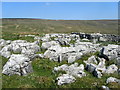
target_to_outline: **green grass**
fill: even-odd
[[[3,32],[2,30],[3,35],[8,33],[8,34],[12,33],[21,34],[34,34],[39,35],[37,34],[52,33],[64,33],[79,32],[92,33],[96,33],[101,32],[99,33],[114,34],[118,34],[118,24],[117,20],[61,20],[63,21],[59,20],[58,21],[54,20],[48,20],[40,19],[36,20],[28,19],[4,19],[2,20]]]
[[[27,36],[29,37],[19,37],[20,40],[25,40],[29,42],[34,42],[34,37],[33,37]]]
[[[32,63],[33,68],[34,72],[29,74],[27,75],[29,76],[22,76],[14,75],[10,76],[2,75],[2,78],[3,88],[96,88],[96,89],[102,86],[102,85],[106,85],[110,87],[112,88],[117,87],[118,83],[117,85],[116,82],[114,86],[111,86],[109,83],[108,85],[106,84],[106,80],[109,76],[113,76],[118,78],[117,74],[113,75],[115,74],[109,75],[102,75],[104,76],[100,79],[99,79],[95,77],[90,73],[85,70],[85,71],[87,75],[86,77],[79,78],[75,78],[77,79],[76,82],[73,83],[60,86],[58,86],[55,82],[56,77],[57,77],[62,74],[66,72],[59,72],[54,74],[52,71],[55,66],[58,66],[63,64],[67,64],[67,61],[64,61],[61,63],[51,61],[48,59],[42,59],[36,58]],[[84,63],[83,62],[83,60],[87,60],[90,55],[90,54],[83,56],[81,59],[76,61],[77,62],[80,64]],[[2,60],[3,62],[3,66],[6,63],[7,59],[3,58]],[[70,65],[69,63],[68,65]]]

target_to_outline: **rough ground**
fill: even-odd
[[[4,29],[2,31],[2,38],[6,40],[25,40],[29,42],[34,42],[34,38],[32,37],[20,37],[20,35],[32,34],[42,37],[40,36],[44,36],[44,33],[62,33],[81,32],[90,33],[94,32],[99,33],[97,32],[113,34],[118,34],[118,28],[117,20],[110,20],[86,21],[70,21],[58,20],[60,21],[52,20],[44,20],[24,19],[3,19],[3,24],[0,28]],[[91,73],[86,70],[85,69],[85,74],[86,72],[87,76],[80,78],[76,78],[76,80],[74,83],[66,84],[59,86],[55,81],[56,78],[61,75],[66,73],[63,71],[61,71],[57,73],[53,73],[53,68],[64,64],[72,65],[66,61],[62,61],[61,63],[55,62],[48,59],[42,58],[35,58],[32,62],[33,72],[28,74],[27,76],[23,76],[15,75],[9,76],[2,74],[2,87],[5,88],[93,88],[97,89],[104,85],[110,88],[120,88],[120,86],[117,82],[109,83],[107,85],[106,80],[110,77],[114,77],[120,79],[120,77],[118,74],[118,73],[109,74],[105,74],[100,78],[94,77]],[[83,55],[81,58],[75,61],[76,62],[79,64],[83,64],[85,65],[84,61],[87,60],[88,60],[89,57],[93,55],[98,56],[96,55],[100,52],[93,52],[95,53],[91,53]],[[2,59],[2,67],[5,65],[8,60],[8,59],[2,56],[0,56]],[[102,46],[106,46],[109,44],[120,44],[116,42],[102,42]],[[106,64],[106,66],[108,66],[112,64],[116,64],[116,60],[111,60],[113,61],[108,61]],[[37,52],[37,54],[46,52],[43,49],[41,52]],[[69,47],[69,45],[64,45],[61,47]],[[39,46],[43,45],[42,44],[40,41]],[[74,41],[71,41],[71,43],[74,43]],[[85,41],[80,41],[83,42]],[[17,54],[19,53],[14,53]]]
[[[107,78],[112,77],[114,77],[120,79],[118,73],[109,74],[105,74],[100,78],[94,77],[91,73],[86,70],[85,69],[85,73],[87,74],[87,76],[80,78],[76,78],[76,81],[74,83],[61,85],[62,86],[57,85],[57,82],[56,84],[55,79],[59,76],[66,73],[63,71],[56,73],[54,73],[52,72],[55,66],[59,66],[65,64],[72,65],[66,61],[63,61],[60,63],[52,61],[51,61],[48,59],[44,59],[36,58],[33,62],[32,60],[33,71],[35,71],[31,73],[26,76],[22,76],[16,75],[8,76],[3,74],[2,76],[3,88],[101,88],[101,86],[108,86],[110,88],[120,88],[118,83],[111,83],[107,84],[106,82]],[[97,55],[99,53],[97,52],[93,53],[91,53],[83,55],[80,59],[75,61],[76,62],[80,64],[86,64],[82,61],[88,60],[89,57],[93,55]],[[20,39],[23,39],[32,42],[34,41],[33,37],[20,37]],[[2,57],[2,65],[3,67],[8,60],[7,58]],[[112,64],[115,64],[114,60],[110,61],[108,61],[107,64],[108,66]],[[42,52],[38,52],[38,54],[40,53],[44,53],[45,51],[43,50]],[[67,46],[62,46],[65,47],[69,47]],[[39,45],[41,46],[41,42]]]

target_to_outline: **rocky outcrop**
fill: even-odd
[[[78,66],[78,63],[75,63],[69,66],[66,64],[60,65],[62,66],[54,67],[54,72],[59,71],[65,71],[66,73],[76,77],[82,78],[80,77],[86,76],[86,73],[84,71],[84,65],[82,64]]]
[[[114,64],[113,64],[109,66],[108,66],[106,70],[105,69],[105,73],[110,74],[110,73],[114,73],[118,71],[118,67]]]
[[[51,47],[52,46],[60,46],[58,42],[56,41],[52,41],[48,42],[43,42],[41,46],[42,49],[47,49]]]
[[[107,46],[103,46],[102,48],[100,43],[96,44],[94,44],[98,41],[118,41],[118,39],[113,40],[114,35],[104,35],[99,33],[95,34],[88,34],[82,33],[78,34],[74,33],[75,34],[44,34],[46,35],[42,37],[33,35],[25,35],[25,37],[29,37],[28,36],[32,37],[37,41],[32,42],[28,42],[25,40],[13,40],[15,41],[0,39],[0,55],[8,59],[7,63],[3,66],[3,70],[2,73],[9,76],[15,74],[22,76],[26,75],[32,72],[33,72],[32,65],[31,67],[31,62],[36,58],[47,58],[51,61],[61,62],[65,60],[70,64],[70,63],[74,63],[70,65],[64,64],[60,66],[54,67],[53,73],[54,72],[55,73],[60,71],[64,71],[66,73],[65,74],[58,76],[56,79],[58,85],[61,85],[75,82],[76,78],[81,78],[87,75],[86,74],[84,71],[84,65],[82,64],[75,63],[76,60],[80,60],[83,55],[91,53],[91,54],[97,51],[100,51],[99,55],[97,56],[94,55],[88,58],[88,60],[83,62],[87,65],[86,66],[85,69],[89,72],[91,72],[95,77],[100,78],[105,74],[111,74],[116,72],[120,73],[120,70],[118,66],[120,65],[120,52],[118,49],[119,45],[116,45],[110,44]],[[106,83],[115,82],[120,83],[120,80],[112,77],[111,77],[107,79]],[[114,59],[115,59],[117,63],[106,66],[106,62]],[[42,50],[47,50],[42,54],[38,53]],[[109,89],[105,86],[101,87],[106,90]]]
[[[79,77],[80,78],[87,75],[86,74],[84,71],[84,65],[82,64],[78,66],[78,63],[75,63],[69,66],[66,64],[56,67],[54,67],[54,73],[60,71],[64,71],[67,73],[65,74],[64,74],[56,79],[58,82],[57,84],[60,85],[68,83],[76,82],[74,81],[76,80],[75,77]]]
[[[57,84],[58,85],[68,84],[71,83],[75,82],[76,79],[72,76],[68,74],[64,74],[56,78]]]
[[[32,72],[33,70],[31,64],[31,59],[26,56],[22,54],[19,54],[15,55],[17,54],[12,54],[10,57],[10,58],[4,66],[3,69],[2,73],[11,76],[9,75],[17,74],[22,76],[23,75],[27,75],[27,74]]]
[[[111,65],[107,67],[105,65],[105,59],[96,57],[95,59],[95,56],[91,56],[90,59],[89,57],[87,61],[83,61],[86,63],[86,70],[90,72],[95,76],[99,78],[101,78],[103,73],[105,73],[109,74],[114,73],[118,71],[118,67],[114,64]],[[96,60],[96,58],[97,58],[97,59]]]
[[[1,56],[3,56],[7,58],[9,58],[12,53],[19,53],[23,54],[28,55],[28,56],[33,55],[39,51],[40,51],[40,47],[36,44],[34,43],[30,43],[24,40],[14,40],[16,41],[12,41],[11,44],[4,46],[0,52]]]
[[[102,50],[99,52],[107,56],[109,60],[117,59],[118,57],[118,45],[114,45],[110,44],[108,46],[104,46],[102,49],[104,48],[104,50]],[[100,53],[100,55],[101,55],[101,54]]]
[[[120,80],[116,78],[112,77],[109,77],[106,81],[106,83],[113,83],[111,82],[119,83],[120,85]]]
[[[103,85],[101,88],[103,90],[110,90],[109,87]]]

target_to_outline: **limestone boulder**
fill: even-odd
[[[76,56],[70,56],[68,59],[68,63],[72,63],[76,60]]]
[[[23,76],[21,75],[27,75],[27,74],[32,72],[33,70],[31,64],[31,60],[26,56],[22,54],[12,54],[10,57],[10,58],[7,62],[3,67],[3,69],[2,73],[6,75],[10,75],[8,76],[15,74]]]
[[[43,42],[41,46],[42,49],[47,49],[51,47],[51,46],[55,46],[58,45],[59,47],[59,43],[56,41],[52,41],[48,42]]]
[[[64,74],[56,78],[57,84],[60,85],[67,84],[75,82],[76,79],[72,76],[68,74]]]
[[[97,65],[90,63],[92,64],[87,64],[85,69],[90,72],[93,73],[97,67]]]
[[[118,56],[118,46],[120,45],[116,45],[110,44],[108,46],[104,46],[104,49],[103,54],[108,56],[109,59],[112,60],[117,58]]]
[[[9,58],[11,55],[11,51],[10,53],[11,49],[11,46],[9,45],[5,45],[7,46],[4,46],[0,52],[0,55],[6,58]]]
[[[95,56],[91,56],[91,58],[90,56],[86,62],[85,60],[85,63],[89,63],[98,64],[98,63]]]
[[[103,85],[101,88],[103,90],[110,90],[109,87]]]
[[[46,42],[50,41],[50,36],[51,35],[47,34],[45,36],[40,39],[44,42]]]
[[[99,70],[95,69],[93,73],[94,76],[98,78],[101,78],[102,76],[102,74]]]
[[[54,67],[54,71],[56,72],[57,71],[65,71],[66,73],[75,77],[79,77],[80,78],[87,75],[86,74],[84,71],[84,65],[82,64],[81,63],[78,67],[78,63],[75,63],[69,66],[65,64],[62,65],[57,67]]]
[[[120,80],[116,78],[112,77],[109,77],[106,81],[106,83],[113,83],[111,82],[119,83],[120,85]]]
[[[115,64],[111,64],[113,65],[108,66],[105,72],[106,73],[108,74],[112,73],[117,72],[118,68]]]

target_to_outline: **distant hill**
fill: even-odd
[[[79,32],[92,33],[96,33],[100,32],[101,33],[114,34],[118,34],[118,21],[116,20],[53,20],[39,19],[35,19],[19,18],[20,19],[16,18],[6,18],[2,19],[2,28],[3,34],[8,33],[15,33],[26,34],[47,33],[64,33]]]

